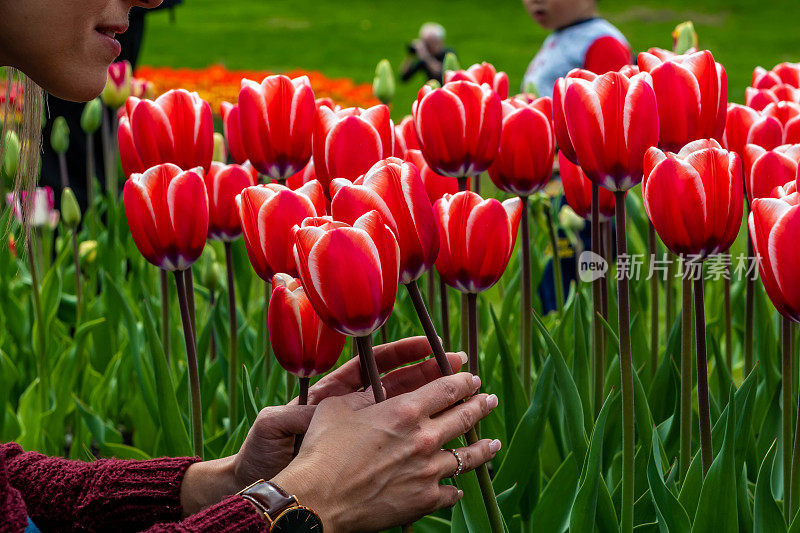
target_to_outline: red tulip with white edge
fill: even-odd
[[[759,119],[754,122],[749,131],[748,138],[748,144],[757,144],[768,150],[784,144],[794,144],[800,142],[800,104],[789,102],[778,102],[767,105],[760,113]]]
[[[241,165],[248,161],[248,156],[243,143],[244,143],[241,130],[239,115],[239,105],[226,102],[221,102],[221,114],[223,126],[223,131],[230,155],[234,162]]]
[[[769,197],[777,186],[783,186],[796,179],[800,160],[800,144],[788,145],[783,145],[771,150],[766,150],[758,145],[750,144],[745,149],[743,157],[743,163],[745,171],[745,181],[748,198],[751,203],[756,198]]]
[[[217,162],[213,162],[209,171],[205,176],[205,181],[209,204],[209,221],[208,238],[213,240],[230,241],[236,240],[241,234],[241,224],[235,198],[240,193],[246,188],[256,184],[253,174],[245,167],[235,164],[227,165]]]
[[[778,64],[769,71],[759,66],[754,69],[751,80],[751,87],[758,89],[764,89],[771,88],[780,84],[787,84],[800,89],[800,63],[794,63],[784,62]]]
[[[485,83],[495,91],[502,100],[509,98],[509,82],[507,74],[502,71],[497,71],[495,67],[491,63],[485,62],[472,64],[467,70],[446,71],[444,75],[444,81],[447,82],[463,80],[472,82],[480,85]]]

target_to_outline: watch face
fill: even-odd
[[[320,519],[314,512],[307,508],[301,507],[296,507],[283,512],[277,519],[269,533],[323,533],[323,525]]]

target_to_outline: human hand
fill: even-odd
[[[339,397],[329,397],[320,403],[310,424],[298,457],[272,480],[319,514],[327,532],[373,531],[412,521],[438,509],[454,505],[462,496],[462,492],[453,485],[439,485],[441,480],[452,475],[457,467],[457,461],[452,453],[440,449],[445,443],[464,433],[497,406],[497,396],[479,394],[458,405],[453,404],[477,392],[481,380],[465,372],[438,379],[416,390],[398,395],[376,405],[371,392],[359,392]],[[463,471],[471,470],[491,459],[500,448],[500,441],[485,439],[457,451],[463,459]]]

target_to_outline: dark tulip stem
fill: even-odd
[[[59,169],[60,181],[62,190],[69,186],[69,182],[67,166],[66,156],[63,152],[58,154]]]
[[[687,268],[685,265],[682,287],[681,345],[681,352],[680,373],[681,377],[680,390],[680,479],[685,481],[692,457],[691,444],[692,440],[691,395],[693,387],[692,371],[692,281],[687,272]]]
[[[521,227],[522,240],[521,247],[522,291],[520,315],[521,327],[520,354],[520,362],[521,376],[526,399],[530,402],[532,389],[532,378],[531,374],[532,358],[531,348],[532,344],[531,299],[531,274],[529,200],[528,196],[519,196],[522,204]]]
[[[605,368],[604,337],[603,326],[598,316],[602,314],[602,285],[604,284],[605,276],[592,281],[592,291],[593,313],[592,317],[593,339],[593,372],[594,382],[593,386],[594,392],[594,407],[595,417],[599,414],[603,401],[604,376]],[[601,240],[601,230],[599,216],[599,185],[592,183],[591,238],[592,251],[599,255],[603,255]]]
[[[481,191],[481,174],[478,174],[473,177],[473,189],[476,194],[480,195]]]
[[[169,363],[170,357],[170,348],[171,346],[169,300],[169,286],[168,271],[159,268],[160,280],[161,308],[161,335],[166,359]]]
[[[238,339],[238,331],[235,286],[234,269],[232,247],[232,242],[225,242],[224,246],[226,262],[229,326],[228,378],[229,402],[228,407],[229,431],[233,432],[237,424],[238,416]]]
[[[733,348],[732,325],[731,292],[731,279],[730,281],[731,269],[730,264],[726,263],[723,279],[723,290],[724,308],[725,314],[724,318],[725,322],[725,343],[726,363],[730,374],[733,375]]]
[[[468,348],[469,370],[473,375],[479,376],[478,338],[478,324],[477,301],[477,293],[466,293],[468,316]]]
[[[189,307],[192,330],[192,334],[194,335],[195,343],[197,342],[196,312],[194,290],[193,271],[191,266],[185,270],[187,300]]]
[[[448,289],[446,284],[440,277],[439,282],[440,308],[441,325],[445,352],[446,351],[451,351],[451,338],[449,314],[449,302]]]
[[[459,192],[467,191],[468,187],[468,177],[459,177],[458,179],[457,177],[458,183],[458,188]]]
[[[468,336],[469,332],[468,309],[467,297],[465,293],[461,293],[460,298],[460,340],[459,349],[463,350],[468,347]]]
[[[649,244],[650,270],[651,275],[650,282],[650,320],[651,335],[650,358],[650,377],[651,381],[655,375],[658,364],[659,338],[659,308],[658,279],[653,268],[657,250],[656,241],[657,237],[652,222],[649,222],[648,243]]]
[[[387,325],[386,323],[380,328],[381,340],[382,344],[386,344],[389,342],[387,330]]]
[[[290,402],[293,396],[295,381],[295,376],[287,371],[285,374],[285,393],[286,403]]]
[[[187,282],[185,271],[175,271],[174,275],[176,280],[177,290],[186,346],[191,404],[192,431],[194,455],[204,458],[203,441],[202,414],[199,375],[195,339],[191,323]]]
[[[665,301],[665,331],[667,336],[669,331],[670,333],[675,317],[675,294],[673,281],[675,277],[675,266],[677,261],[677,257],[669,251],[667,254],[667,263],[664,283]]]
[[[216,337],[213,332],[213,327],[212,332],[210,336],[210,361],[215,361],[217,357],[217,348]],[[216,291],[212,289],[209,292],[209,309],[212,311],[216,302]],[[211,320],[209,321],[213,321],[213,314]]]
[[[700,427],[701,453],[702,469],[704,478],[711,465],[713,458],[709,396],[707,361],[707,355],[704,302],[702,271],[694,281],[695,316],[696,354],[698,401],[698,408]]]
[[[438,365],[443,375],[449,375],[453,373],[448,360],[444,349],[438,338],[432,319],[427,309],[416,281],[405,284],[405,285],[422,326],[425,334],[428,340]]]
[[[427,304],[429,308],[431,316],[436,316],[437,299],[436,301],[436,285],[435,274],[432,266],[431,269],[426,273],[427,295]]]
[[[308,393],[310,381],[310,377],[298,377],[299,385],[298,405],[308,405]],[[297,456],[302,445],[304,434],[299,434],[295,436],[294,445],[293,458]]]
[[[792,384],[793,380],[792,363],[792,329],[790,320],[782,315],[781,320],[782,354],[782,378],[781,382],[782,390],[782,459],[784,494],[783,498],[784,516],[790,516],[791,498],[791,493],[792,443]]]
[[[95,165],[95,155],[94,134],[86,134],[86,184],[88,209],[93,209],[95,195],[94,188],[94,184],[96,172]]]
[[[543,209],[546,219],[550,239],[550,243],[552,251],[553,273],[557,307],[558,313],[561,314],[564,307],[564,299],[563,282],[560,258],[557,239],[557,234],[552,214],[552,206],[543,202]]]
[[[374,356],[373,349],[372,338],[371,334],[366,336],[356,337],[359,355],[363,368],[365,368],[374,397],[376,403],[380,403],[386,399],[378,369]]]
[[[618,278],[618,308],[620,363],[622,400],[622,428],[623,440],[621,520],[621,530],[625,533],[631,533],[633,529],[634,479],[634,455],[635,451],[634,432],[634,405],[630,329],[628,272]],[[615,191],[616,241],[617,254],[618,258],[627,256],[627,245],[625,203],[625,191]]]

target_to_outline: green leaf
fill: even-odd
[[[774,499],[771,489],[770,476],[776,455],[777,447],[777,440],[775,440],[763,460],[760,467],[756,484],[754,506],[754,533],[775,533],[788,531],[780,508]]]
[[[578,492],[570,516],[570,532],[594,532],[599,483],[602,470],[602,454],[606,420],[611,406],[615,404],[618,394],[611,398],[607,398],[599,414],[593,431],[588,453],[581,476]]]
[[[503,409],[508,442],[513,438],[513,432],[526,410],[527,400],[517,371],[505,337],[499,323],[493,307],[490,304],[489,308],[497,340],[502,377],[503,397]]]
[[[121,434],[109,423],[105,421],[95,412],[76,397],[73,397],[78,409],[90,431],[101,448],[109,444],[121,444],[122,440]]]
[[[146,336],[150,347],[150,351],[154,372],[157,398],[159,407],[158,414],[166,448],[169,454],[173,456],[193,456],[193,447],[186,426],[184,425],[176,395],[176,391],[169,370],[163,348],[156,330],[155,323],[150,305],[145,298],[143,318]]]
[[[661,447],[657,431],[652,431],[652,460],[648,463],[647,476],[651,495],[656,511],[660,530],[664,533],[688,533],[692,530],[688,514],[675,496],[667,487],[663,480],[663,473],[661,461]]]
[[[566,530],[568,526],[572,507],[576,497],[579,472],[573,453],[570,453],[553,475],[542,493],[539,502],[533,512],[530,522],[535,525],[537,531],[552,533],[560,533]]]
[[[456,478],[456,483],[459,489],[463,490],[463,496],[458,505],[462,510],[467,527],[470,532],[486,532],[491,531],[491,527],[478,480],[474,470],[461,475]]]
[[[111,443],[106,443],[101,449],[101,454],[105,457],[114,457],[120,459],[148,460],[152,458],[147,453],[137,448],[123,444]]]
[[[693,533],[738,533],[737,496],[735,465],[735,436],[736,414],[735,404],[731,390],[726,423],[725,437],[720,451],[710,466],[702,487],[692,530]]]
[[[546,343],[555,363],[555,371],[564,408],[564,419],[571,450],[575,453],[576,461],[583,463],[588,447],[584,426],[583,408],[579,393],[560,350],[534,310],[533,315],[534,321]]]
[[[576,385],[581,398],[584,411],[584,420],[587,426],[584,430],[591,431],[592,417],[592,399],[590,350],[587,335],[588,329],[582,294],[578,291],[575,296],[574,315],[574,343],[573,348],[572,371]]]
[[[242,364],[242,384],[245,413],[249,426],[252,426],[255,421],[258,414],[259,410],[252,391],[250,376],[246,366]]]

